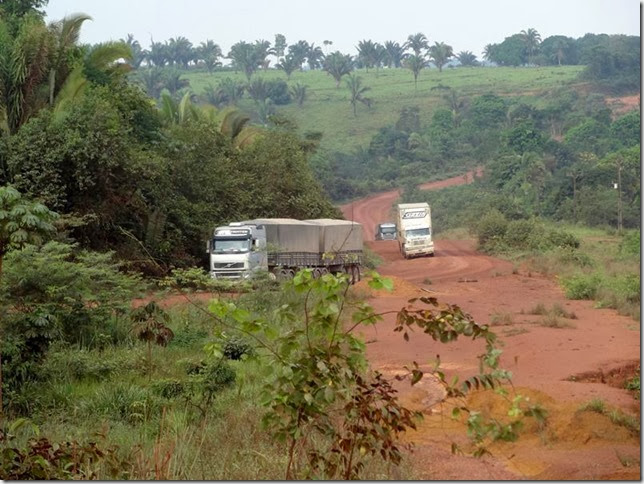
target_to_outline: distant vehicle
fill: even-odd
[[[390,221],[385,223],[377,224],[375,236],[375,240],[396,240],[396,225]]]
[[[207,249],[210,257],[210,274],[215,279],[245,279],[251,277],[257,271],[269,271],[280,279],[292,278],[299,269],[312,268],[315,278],[328,273],[348,273],[353,283],[360,281],[360,268],[363,257],[363,244],[362,225],[352,221],[329,219],[320,219],[300,220],[280,218],[267,218],[234,222],[215,228],[212,238],[208,243]]]
[[[397,205],[397,222],[399,249],[405,259],[416,256],[434,256],[434,246],[432,238],[432,227],[430,206],[426,203],[406,203]]]

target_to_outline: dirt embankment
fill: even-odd
[[[495,444],[492,448],[493,456],[480,459],[451,455],[451,441],[465,442],[465,429],[451,421],[448,415],[449,402],[442,402],[441,390],[429,380],[418,387],[400,386],[401,398],[410,406],[424,411],[426,418],[417,431],[408,436],[416,448],[414,455],[422,478],[445,480],[526,479],[601,479],[640,480],[640,437],[601,413],[580,411],[580,406],[594,399],[639,420],[639,404],[623,386],[624,379],[640,364],[640,331],[637,322],[606,309],[595,309],[590,301],[567,301],[555,281],[524,271],[508,262],[478,253],[472,240],[437,240],[435,257],[406,260],[400,257],[396,241],[374,241],[375,225],[392,219],[391,208],[400,194],[390,190],[341,207],[345,216],[364,224],[366,243],[385,260],[378,272],[394,279],[396,289],[392,294],[375,293],[370,302],[378,312],[397,310],[404,306],[409,298],[419,295],[433,295],[443,302],[459,305],[480,324],[491,324],[503,344],[502,366],[512,372],[515,390],[546,408],[549,414],[544,428],[530,422],[517,443]],[[466,340],[442,345],[416,332],[408,343],[392,330],[395,317],[389,316],[380,324],[364,331],[370,364],[386,374],[392,374],[414,361],[428,366],[438,353],[446,373],[468,376],[476,372],[483,347]],[[503,408],[492,393],[474,395],[472,404],[494,414]],[[573,317],[547,321],[543,315],[530,314],[540,302],[547,308],[558,306]],[[471,175],[423,185],[422,189],[435,189],[471,181]]]

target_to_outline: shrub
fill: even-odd
[[[237,360],[241,359],[243,355],[252,354],[253,350],[252,346],[248,341],[241,337],[237,336],[233,336],[225,339],[223,345],[222,352],[225,357],[231,360]]]
[[[503,239],[507,230],[508,222],[503,214],[497,210],[494,209],[483,216],[478,223],[476,227],[476,231],[478,238],[479,245],[484,248],[485,248],[493,242]]]
[[[639,255],[641,248],[641,236],[640,231],[633,231],[625,234],[619,246],[620,254],[624,256]]]
[[[78,250],[76,246],[57,242],[49,242],[40,248],[28,246],[21,250],[9,252],[6,256],[2,280],[0,284],[0,301],[12,315],[12,320],[23,318],[38,314],[54,322],[58,338],[70,343],[90,347],[96,342],[99,333],[104,333],[115,324],[115,318],[121,317],[129,309],[130,301],[141,288],[139,279],[119,271],[120,264],[113,260],[113,254]],[[14,324],[4,322],[5,331],[15,332],[18,337],[27,335]]]
[[[160,411],[162,407],[161,401],[146,388],[130,383],[118,381],[113,381],[110,385],[106,385],[99,388],[92,397],[81,402],[79,406],[83,414],[89,418],[105,417],[117,421],[122,421],[132,424],[148,420],[152,417],[160,415]]]
[[[561,282],[564,288],[565,292],[567,298],[575,300],[584,299],[591,300],[595,299],[601,284],[601,277],[597,274],[592,274],[590,275],[579,275],[563,278],[562,278]]]
[[[152,384],[152,388],[155,393],[167,399],[171,399],[176,397],[184,393],[185,389],[185,385],[182,381],[175,379],[165,379],[156,381]]]
[[[511,248],[523,250],[534,250],[544,245],[544,239],[545,231],[542,225],[532,219],[530,220],[515,220],[508,223],[504,238],[504,242]]]
[[[576,249],[580,247],[580,242],[578,238],[573,234],[569,232],[562,230],[550,230],[547,234],[546,238],[546,242],[548,247],[554,247],[566,249]]]

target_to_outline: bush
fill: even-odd
[[[586,300],[592,300],[596,297],[602,281],[599,275],[595,274],[589,275],[578,275],[565,278],[561,280],[567,298],[575,300],[585,299]]]
[[[79,406],[83,414],[88,418],[106,417],[116,421],[122,421],[132,424],[148,420],[159,415],[162,407],[162,402],[146,388],[131,383],[114,381],[107,385],[100,387],[92,397],[81,402]]]
[[[503,214],[497,210],[493,209],[482,217],[475,228],[478,238],[479,245],[483,248],[487,247],[492,243],[502,240],[506,233],[508,226],[508,222]]]
[[[620,244],[619,249],[621,255],[626,256],[639,255],[641,248],[641,236],[640,231],[633,231],[625,234]]]
[[[549,247],[564,248],[576,249],[580,247],[580,242],[578,238],[573,234],[569,232],[562,230],[550,230],[547,234],[546,238],[546,242]]]
[[[252,354],[253,348],[251,344],[243,338],[238,336],[233,336],[225,339],[223,345],[222,352],[225,357],[231,360],[239,360],[244,355],[248,354]]]
[[[12,316],[12,323],[2,322],[7,333],[15,332],[17,337],[27,337],[24,330],[15,324],[16,319],[31,318],[35,313],[47,318],[55,325],[56,339],[61,339],[69,343],[90,347],[98,341],[97,337],[114,325],[117,318],[122,317],[129,309],[131,299],[141,290],[139,278],[119,272],[120,264],[114,261],[112,253],[101,253],[78,250],[76,246],[57,242],[50,242],[41,247],[28,246],[21,250],[11,251],[6,255],[0,290],[0,303]],[[32,330],[42,332],[46,326],[33,321]]]
[[[514,249],[525,250],[533,250],[543,246],[545,232],[542,226],[534,220],[515,220],[508,223],[506,229],[503,240],[508,246]]]

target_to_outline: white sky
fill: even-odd
[[[469,0],[322,0],[314,3],[306,0],[50,0],[46,9],[47,21],[58,20],[69,14],[81,12],[93,17],[82,26],[81,42],[94,43],[125,38],[131,32],[144,48],[148,48],[151,36],[155,41],[165,41],[172,37],[185,36],[196,46],[207,39],[214,40],[226,55],[231,45],[241,40],[251,42],[262,39],[274,42],[275,34],[284,34],[289,45],[303,39],[324,49],[323,40],[333,41],[329,51],[338,50],[346,54],[356,55],[356,46],[360,40],[404,42],[410,34],[422,32],[431,42],[444,42],[452,46],[455,53],[468,49],[481,58],[485,44],[502,42],[505,37],[529,28],[535,28],[543,39],[552,35],[564,35],[577,38],[589,33],[640,35],[640,0]]]

